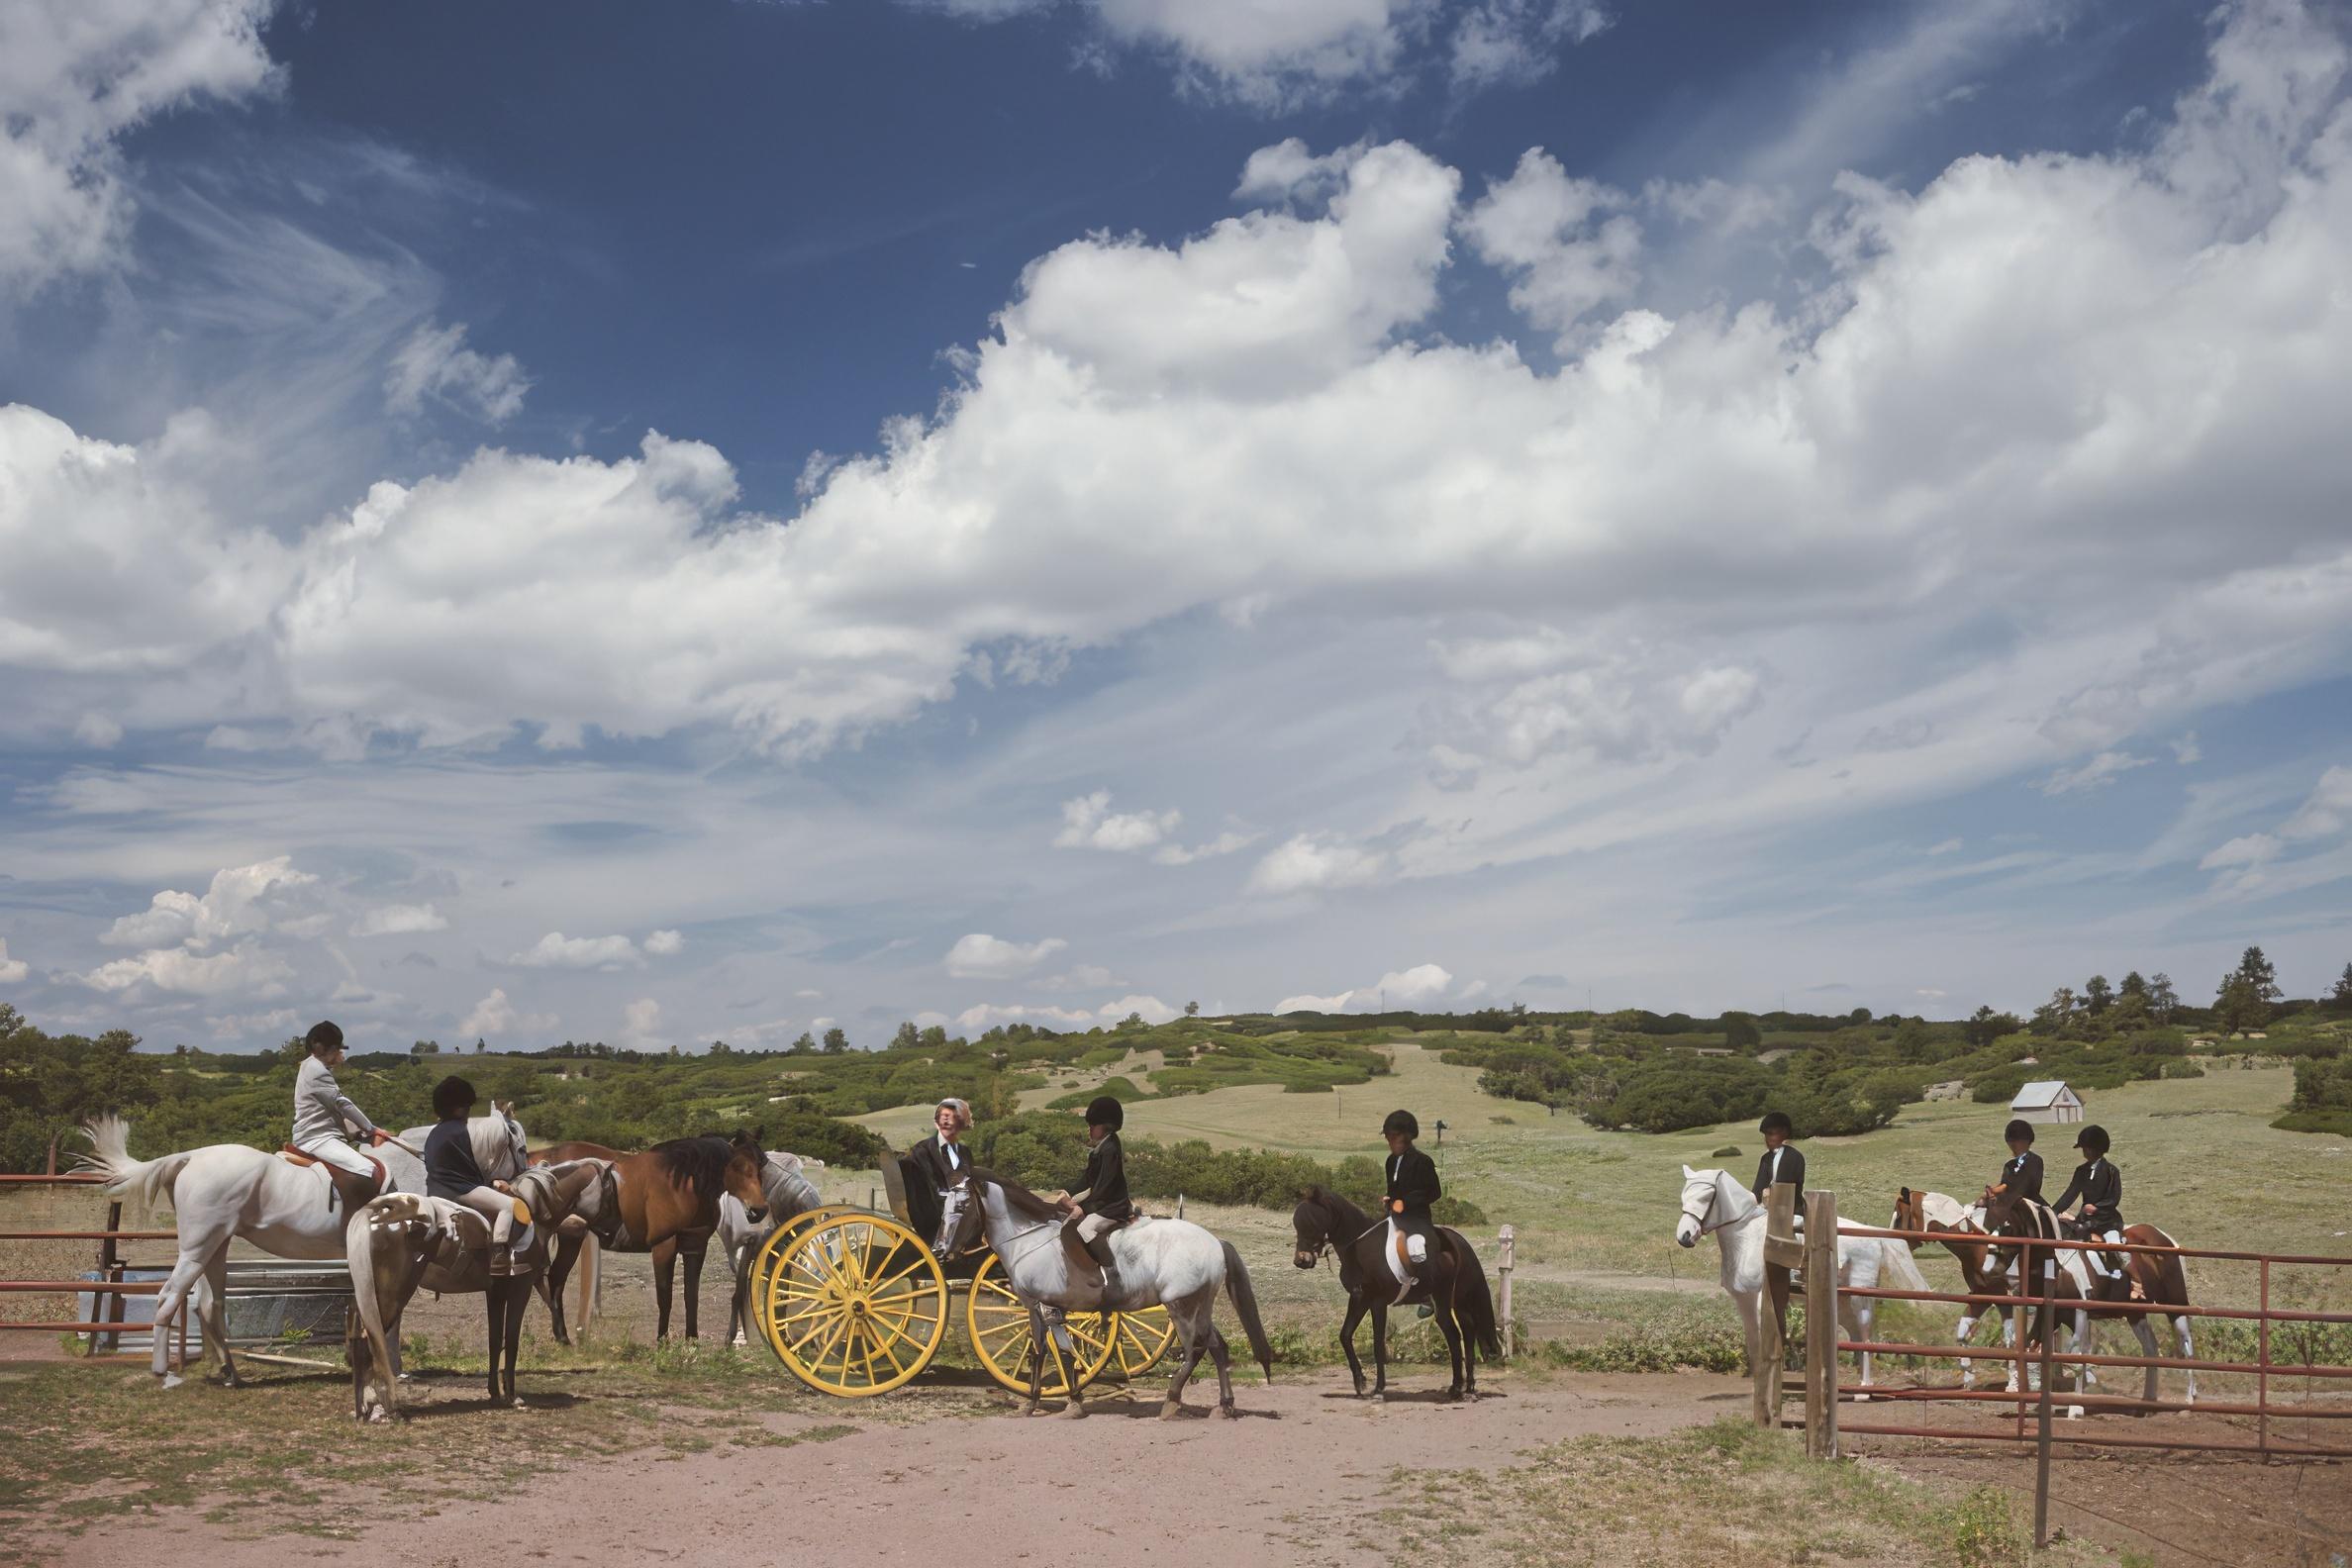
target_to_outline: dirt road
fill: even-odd
[[[1653,1435],[1745,1409],[1746,1385],[1726,1377],[1595,1376],[1521,1383],[1466,1407],[1432,1404],[1422,1377],[1384,1407],[1356,1403],[1325,1372],[1266,1387],[1240,1386],[1241,1419],[1214,1420],[1197,1407],[1176,1421],[1157,1421],[1157,1395],[1100,1402],[1086,1421],[995,1414],[910,1425],[867,1425],[830,1439],[663,1459],[620,1458],[517,1477],[508,1495],[386,1525],[366,1526],[366,1494],[344,1493],[317,1521],[360,1524],[356,1542],[330,1544],[295,1534],[261,1538],[205,1521],[200,1513],[99,1525],[59,1550],[60,1563],[209,1568],[232,1556],[245,1568],[367,1559],[467,1568],[486,1562],[581,1564],[685,1559],[765,1562],[812,1557],[836,1565],[957,1562],[960,1568],[1148,1561],[1354,1564],[1381,1550],[1380,1510],[1410,1503],[1394,1471],[1508,1466],[1517,1452],[1572,1435]],[[836,1432],[822,1414],[764,1418],[779,1435]]]

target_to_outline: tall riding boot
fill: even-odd
[[[1087,1251],[1103,1272],[1101,1286],[1107,1301],[1117,1293],[1116,1262],[1110,1234],[1105,1233],[1086,1243]]]

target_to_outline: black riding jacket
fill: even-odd
[[[2121,1228],[2123,1223],[2119,1209],[2122,1187],[2120,1172],[2103,1156],[2086,1162],[2078,1167],[2065,1191],[2050,1207],[2061,1212],[2079,1196],[2083,1201],[2079,1222],[2088,1229],[2103,1231]]]
[[[2005,1162],[1996,1184],[2007,1194],[2026,1200],[2039,1202],[2042,1198],[2044,1168],[2042,1158],[2029,1150]]]
[[[1124,1156],[1119,1134],[1113,1130],[1091,1149],[1083,1178],[1081,1209],[1084,1214],[1124,1221],[1132,1215],[1132,1206],[1124,1167]]]
[[[1392,1204],[1402,1201],[1403,1211],[1390,1211],[1400,1222],[1417,1221],[1425,1225],[1430,1222],[1432,1206],[1441,1196],[1441,1187],[1434,1162],[1428,1155],[1409,1145],[1403,1153],[1391,1155],[1387,1163],[1387,1196]]]
[[[428,1195],[440,1198],[460,1199],[478,1188],[493,1185],[481,1169],[473,1153],[468,1119],[455,1116],[439,1122],[428,1135],[423,1152]]]
[[[1806,1164],[1804,1155],[1791,1143],[1784,1143],[1779,1150],[1767,1149],[1761,1158],[1752,1194],[1760,1203],[1765,1201],[1769,1188],[1779,1182],[1794,1183],[1800,1196],[1798,1211],[1802,1215],[1803,1207],[1802,1198],[1806,1184]],[[1774,1166],[1776,1153],[1779,1157],[1778,1171]]]

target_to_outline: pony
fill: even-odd
[[[791,1220],[822,1205],[817,1186],[807,1178],[797,1155],[770,1151],[760,1179],[766,1206],[765,1223],[754,1221],[740,1199],[731,1192],[722,1194],[715,1236],[735,1278],[727,1336],[729,1344],[742,1342],[750,1325],[750,1265],[759,1248],[776,1229]]]
[[[2005,1273],[1992,1267],[1993,1238],[1985,1224],[1985,1204],[1966,1207],[1947,1195],[1906,1187],[1900,1190],[1889,1228],[1933,1231],[1958,1262],[1969,1295],[2019,1295],[2018,1281],[2013,1271]],[[1966,1307],[1955,1330],[1955,1343],[1967,1344],[1984,1312],[1974,1304]],[[2089,1295],[2087,1272],[2079,1252],[2063,1252],[2061,1265],[2075,1280],[2082,1295]],[[2003,1347],[2013,1349],[2016,1339],[2013,1305],[2002,1304],[1993,1309],[2000,1315]],[[2076,1312],[2071,1333],[2074,1344],[2086,1343],[2087,1322],[2084,1314]],[[2017,1361],[2009,1362],[2007,1392],[2016,1392],[2019,1385]],[[1961,1359],[1962,1387],[1974,1387],[1973,1361]],[[1922,1242],[1908,1242],[1914,1255]],[[2039,1373],[2031,1372],[2036,1388]]]
[[[1389,1232],[1385,1219],[1370,1218],[1338,1194],[1311,1184],[1294,1211],[1295,1267],[1313,1270],[1326,1247],[1333,1251],[1348,1304],[1340,1335],[1357,1397],[1385,1402],[1388,1308],[1408,1302],[1408,1293],[1384,1258]],[[1438,1227],[1439,1251],[1431,1260],[1424,1291],[1449,1351],[1452,1381],[1443,1399],[1476,1401],[1475,1366],[1480,1353],[1495,1364],[1503,1355],[1492,1296],[1481,1263],[1467,1239],[1451,1227]],[[1368,1310],[1372,1316],[1375,1380],[1368,1394],[1352,1335]]]
[[[766,1203],[762,1182],[766,1158],[755,1129],[728,1135],[713,1133],[668,1140],[642,1152],[617,1156],[610,1161],[618,1201],[584,1228],[608,1251],[650,1253],[655,1269],[658,1338],[668,1338],[675,1265],[681,1254],[685,1257],[685,1337],[699,1338],[699,1284],[709,1240],[717,1226],[722,1194],[733,1194],[742,1205],[753,1224],[764,1216]],[[561,1343],[570,1343],[562,1312],[562,1292],[583,1238],[577,1234],[562,1236],[544,1283],[555,1337]]]
[[[1689,1249],[1705,1234],[1715,1234],[1721,1254],[1720,1282],[1740,1311],[1751,1366],[1760,1358],[1760,1303],[1764,1288],[1765,1209],[1737,1179],[1724,1170],[1684,1167],[1681,1212],[1675,1234],[1678,1244]],[[1877,1288],[1883,1279],[1902,1289],[1925,1292],[1928,1288],[1907,1245],[1898,1239],[1840,1235],[1835,1244],[1839,1288],[1844,1290]],[[1839,1294],[1839,1316],[1849,1338],[1868,1341],[1877,1299]],[[1873,1381],[1871,1352],[1860,1352],[1861,1382],[1867,1388]],[[1840,1221],[1840,1231],[1859,1227],[1856,1222]]]
[[[1213,1321],[1219,1288],[1225,1288],[1268,1384],[1272,1358],[1246,1267],[1232,1244],[1182,1219],[1140,1219],[1109,1233],[1115,1265],[1110,1283],[1065,1228],[1067,1217],[1059,1206],[1005,1178],[974,1167],[963,1172],[948,1190],[933,1249],[938,1257],[956,1257],[983,1236],[997,1254],[1010,1289],[1030,1309],[1030,1336],[1041,1352],[1032,1361],[1028,1415],[1038,1415],[1047,1337],[1043,1309],[1106,1313],[1166,1305],[1184,1351],[1159,1413],[1163,1421],[1181,1417],[1183,1390],[1205,1352],[1213,1358],[1220,1382],[1219,1417],[1236,1418],[1227,1344]],[[1074,1376],[1062,1415],[1081,1419],[1087,1414]]]
[[[488,1220],[464,1206],[403,1192],[374,1199],[353,1216],[345,1230],[345,1249],[355,1306],[346,1338],[356,1418],[384,1421],[397,1414],[396,1386],[401,1374],[399,1327],[406,1307],[420,1288],[442,1294],[484,1294],[488,1323],[488,1393],[492,1402],[524,1408],[514,1383],[521,1328],[533,1279],[547,1266],[546,1238],[563,1220],[584,1210],[590,1216],[611,1199],[610,1168],[602,1161],[585,1160],[531,1166],[511,1181],[517,1201],[530,1220],[508,1271],[493,1268]]]
[[[175,1210],[178,1250],[175,1265],[156,1297],[152,1374],[168,1389],[183,1381],[169,1364],[168,1336],[161,1329],[194,1300],[203,1331],[203,1359],[219,1353],[224,1384],[238,1388],[242,1381],[229,1349],[225,1306],[230,1241],[242,1238],[280,1258],[319,1261],[343,1258],[346,1215],[323,1165],[298,1165],[279,1155],[242,1144],[210,1145],[143,1161],[127,1154],[130,1126],[120,1117],[106,1116],[84,1125],[92,1152],[79,1157],[76,1168],[102,1176],[107,1196],[127,1200],[136,1211]],[[492,1180],[511,1179],[524,1171],[527,1145],[522,1127],[503,1107],[493,1115],[468,1120],[475,1160]],[[386,1190],[422,1195],[425,1183],[421,1160],[394,1145],[383,1146]],[[429,1128],[411,1128],[400,1139],[420,1146]]]
[[[2029,1250],[2075,1253],[2077,1268],[2062,1271],[2053,1293],[2060,1302],[2081,1302],[2074,1315],[2080,1326],[2086,1317],[2092,1324],[2116,1318],[2127,1320],[2146,1357],[2158,1355],[2158,1341],[2146,1318],[2155,1312],[2168,1318],[2181,1360],[2194,1358],[2193,1340],[2189,1315],[2173,1310],[2192,1306],[2182,1259],[2174,1254],[2127,1253],[2124,1271],[2135,1295],[2122,1301],[2103,1295],[2089,1277],[2088,1261],[2077,1248],[2027,1248],[2012,1244],[1996,1248],[1995,1264],[2006,1273],[2016,1268],[2018,1253]],[[2047,1205],[2015,1195],[2005,1195],[1988,1200],[1985,1223],[1997,1237],[2063,1238],[2067,1225]],[[2123,1228],[2122,1240],[2126,1245],[2173,1246],[2179,1244],[2155,1225],[2135,1225]],[[2039,1344],[2052,1325],[2044,1322],[2045,1310],[2036,1306],[2028,1344]],[[2159,1368],[2145,1367],[2142,1398],[2152,1402],[2158,1398]],[[2195,1404],[2196,1385],[2194,1368],[2187,1370],[2186,1403]],[[2078,1325],[2074,1338],[2087,1352],[2091,1347],[2088,1332]],[[2022,1294],[2039,1296],[2038,1289],[2028,1288]]]

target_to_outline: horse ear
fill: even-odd
[[[1911,1198],[1911,1190],[1907,1186],[1900,1188],[1899,1201],[1908,1203]]]
[[[1686,1163],[1682,1168],[1684,1179],[1687,1181],[1696,1180],[1699,1173]]]

